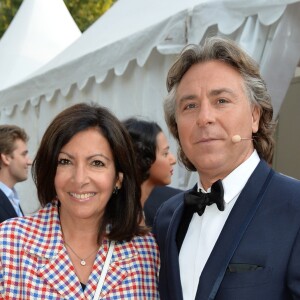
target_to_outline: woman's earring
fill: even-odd
[[[117,195],[119,191],[118,187],[116,185],[113,190],[113,194],[112,192],[113,195]]]

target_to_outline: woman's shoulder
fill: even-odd
[[[155,239],[153,234],[151,232],[147,233],[147,234],[139,236],[134,236],[131,242],[134,246],[136,248],[140,251],[144,251],[145,250],[149,252],[150,251],[158,252],[158,247]]]
[[[148,233],[144,235],[137,235],[133,237],[130,241],[125,241],[118,243],[118,247],[118,251],[124,255],[124,257],[131,257],[143,264],[143,263],[147,262],[155,265],[159,265],[159,252],[157,244],[154,237],[152,233]]]

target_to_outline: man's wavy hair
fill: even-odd
[[[233,41],[218,37],[213,37],[205,39],[203,46],[190,44],[185,47],[169,71],[167,77],[167,86],[168,94],[165,99],[164,104],[165,119],[169,129],[179,145],[178,150],[178,158],[189,171],[196,171],[195,167],[189,160],[183,152],[179,138],[176,117],[176,96],[177,88],[182,78],[189,68],[195,64],[211,61],[221,61],[236,69],[240,74],[244,81],[245,92],[252,105],[258,107],[260,112],[260,118],[258,132],[253,135],[253,140],[254,146],[260,157],[270,163],[272,162],[274,149],[274,140],[273,135],[275,128],[275,123],[272,119],[273,115],[273,109],[270,96],[265,83],[260,74],[258,64]]]

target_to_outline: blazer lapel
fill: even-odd
[[[100,297],[101,299],[106,297],[115,287],[121,284],[124,279],[129,275],[127,271],[129,262],[135,259],[135,257],[138,254],[132,242],[125,242],[121,244],[116,243],[109,266],[101,292]],[[109,245],[109,240],[105,239],[95,262],[94,267],[88,282],[86,290],[87,290],[87,295],[92,296],[96,290],[98,282],[100,278],[103,267],[108,253]]]
[[[181,201],[172,215],[168,230],[166,237],[164,253],[165,258],[164,259],[165,263],[164,270],[164,274],[159,275],[163,277],[169,279],[165,282],[172,285],[165,287],[169,290],[168,294],[172,296],[172,300],[182,300],[183,298],[181,284],[179,265],[178,252],[176,241],[176,234],[180,223],[184,208],[183,201]],[[182,193],[181,200],[183,196]]]
[[[232,257],[247,227],[251,221],[262,199],[262,194],[270,177],[268,177],[271,172],[271,170],[264,161],[261,161],[249,179],[236,202],[226,222],[208,260],[200,277],[197,293],[195,299],[214,299],[226,269],[227,265]]]
[[[24,245],[24,249],[27,256],[28,265],[32,266],[33,270],[42,280],[47,281],[59,295],[63,298],[84,299],[82,289],[66,250],[63,245],[63,241],[61,231],[57,210],[57,208],[52,208],[46,212],[50,214],[48,217],[52,221],[43,223],[43,232],[37,231],[33,239],[28,239],[28,243]]]
[[[65,248],[60,248],[60,250],[57,254],[53,256],[48,258],[46,262],[38,267],[37,272],[41,278],[49,283],[53,288],[62,298],[67,299],[85,299],[82,288],[77,276],[76,276],[74,268],[70,261]]]
[[[41,280],[49,283],[57,293],[57,296],[66,299],[75,299],[79,300],[88,299],[92,299],[96,289],[108,252],[109,243],[108,239],[104,239],[102,245],[99,250],[90,276],[85,289],[83,293],[81,285],[63,243],[62,235],[57,210],[57,208],[52,208],[46,212],[47,218],[52,220],[43,223],[42,229],[33,233],[34,238],[28,238],[28,242],[24,245],[24,250],[27,256],[25,259],[27,264],[31,267],[32,272],[36,273]],[[104,298],[128,276],[128,270],[138,254],[136,249],[132,242],[126,242],[122,243],[116,243],[113,254],[102,290],[100,298]]]

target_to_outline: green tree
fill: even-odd
[[[117,1],[115,0],[64,0],[64,1],[76,23],[79,28],[83,32],[107,10]]]
[[[1,38],[17,11],[22,2],[22,0],[0,0],[0,38]]]
[[[75,21],[80,30],[83,32],[107,10],[118,0],[64,0],[67,7]],[[0,39],[7,28],[15,15],[21,4],[23,0],[0,0]]]

